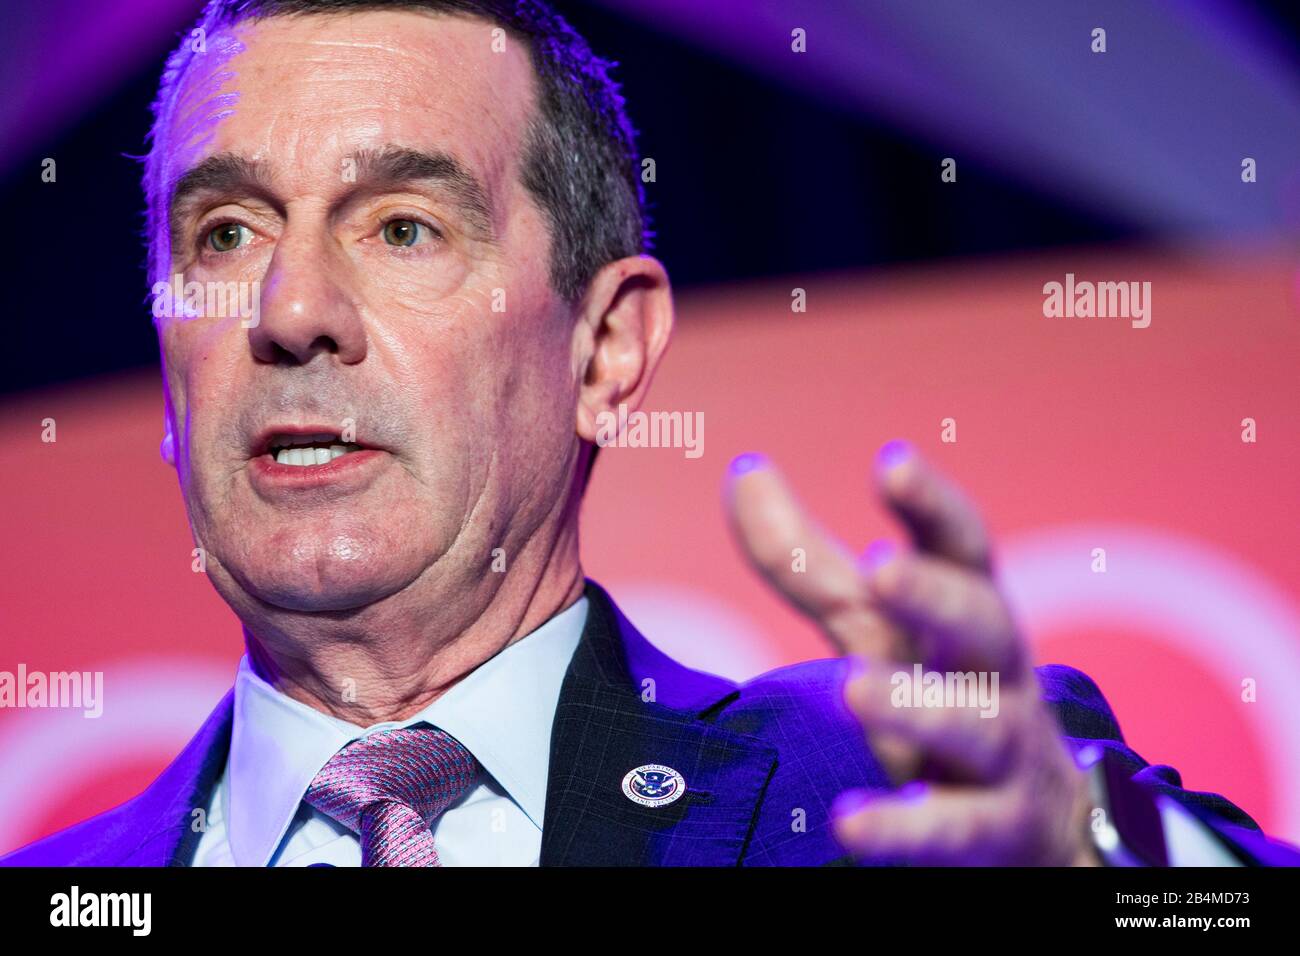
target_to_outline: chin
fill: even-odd
[[[273,535],[270,540],[246,542],[242,561],[221,564],[241,591],[265,605],[291,612],[337,612],[361,609],[389,597],[410,585],[429,564],[410,551],[411,541],[402,541],[402,548],[386,536],[339,534],[326,537],[314,536],[286,541],[284,535]]]
[[[282,611],[310,613],[355,611],[375,604],[401,591],[414,577],[350,573],[294,575],[283,571],[268,579],[255,576],[236,576],[242,590],[260,603]]]

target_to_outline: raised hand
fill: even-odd
[[[994,577],[990,543],[980,516],[961,491],[903,442],[891,442],[879,452],[874,479],[880,497],[909,532],[910,549],[877,542],[860,559],[807,516],[772,463],[756,454],[734,461],[725,494],[735,536],[753,565],[779,593],[814,621],[854,666],[844,697],[863,725],[868,742],[899,789],[885,793],[843,793],[835,809],[837,835],[846,848],[864,860],[953,865],[1089,865],[1096,862],[1085,832],[1089,805],[1086,781],[1060,737],[1060,728],[1041,697],[1026,645]],[[993,697],[959,706],[907,706],[915,664],[958,685],[967,675]],[[797,547],[806,555],[799,571],[791,557]]]

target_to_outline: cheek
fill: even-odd
[[[207,431],[213,429],[226,417],[222,411],[233,409],[231,390],[239,388],[240,356],[227,340],[231,337],[214,324],[204,327],[196,323],[186,330],[180,354],[180,365],[176,376],[191,429],[197,428]]]
[[[381,239],[373,239],[353,250],[353,286],[358,299],[400,314],[423,316],[448,310],[490,310],[490,303],[464,287],[471,273],[471,260],[464,249],[435,242],[403,253],[396,252],[384,245]],[[429,303],[440,303],[430,308]]]
[[[166,395],[169,408],[169,423],[174,432],[176,463],[183,484],[187,484],[188,460],[192,450],[189,433],[189,420],[193,405],[198,401],[196,384],[193,379],[191,355],[193,336],[175,320],[167,320],[160,332],[160,348],[163,358]]]
[[[562,464],[574,437],[576,397],[571,371],[569,342],[554,331],[525,338],[514,336],[509,344],[502,343],[503,363],[492,382],[484,384],[494,395],[497,428],[502,431],[501,440],[509,442],[506,455],[521,462],[526,471],[534,474]]]
[[[546,328],[544,316],[494,313],[487,307],[459,312],[454,319],[431,324],[406,340],[402,389],[416,406],[409,410],[431,468],[442,470],[452,463],[473,487],[510,475],[539,477],[539,469],[562,466],[573,431],[574,397],[571,380],[569,343],[556,328]]]
[[[237,460],[244,445],[237,428],[237,396],[242,390],[246,372],[241,364],[241,330],[227,328],[215,322],[168,320],[160,337],[175,440],[176,464],[183,489],[188,496],[197,491],[205,477],[228,473],[231,460]]]

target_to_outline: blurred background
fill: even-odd
[[[854,547],[897,532],[869,499],[867,477],[873,451],[892,437],[908,437],[964,484],[982,505],[1000,544],[1000,571],[1041,662],[1069,663],[1091,673],[1113,704],[1129,742],[1151,762],[1177,765],[1187,787],[1224,792],[1276,836],[1300,841],[1300,421],[1300,281],[1300,7],[1288,0],[561,0],[556,4],[617,71],[655,181],[647,183],[656,247],[678,290],[678,334],[648,407],[705,414],[704,456],[691,460],[679,449],[606,449],[584,515],[584,562],[652,641],[688,664],[739,678],[830,652],[817,635],[763,590],[731,546],[718,504],[719,481],[734,454],[759,448],[775,457],[818,516]],[[5,253],[11,345],[0,353],[0,456],[8,545],[0,554],[0,671],[104,671],[105,712],[0,709],[0,853],[131,797],[179,750],[231,683],[242,645],[238,622],[191,565],[191,544],[173,473],[157,458],[162,406],[144,273],[139,165],[160,64],[200,8],[193,0],[50,0],[1,6],[0,197],[10,225]],[[1078,280],[1152,282],[1152,322],[1043,317],[1043,283]],[[57,442],[40,441],[45,418],[57,420]],[[41,181],[44,159],[57,161],[57,181]],[[791,311],[794,289],[805,291],[807,311]],[[1241,440],[1245,418],[1255,420],[1257,441]],[[1092,52],[1097,27],[1106,30],[1106,52]],[[956,181],[941,178],[943,160],[955,160]]]

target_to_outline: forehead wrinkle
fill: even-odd
[[[372,18],[397,14],[404,18],[416,15],[430,22],[453,21],[475,24],[481,19],[471,14],[463,15],[454,11],[396,10],[371,9],[356,11],[326,11],[253,18],[242,22],[235,28],[244,31],[256,31],[263,27],[274,35],[276,46],[307,48],[307,52],[298,51],[299,62],[304,65],[325,65],[334,73],[341,67],[359,67],[365,79],[373,79],[375,67],[373,56],[376,52],[400,58],[422,67],[431,66],[448,71],[445,79],[454,81],[463,76],[482,72],[483,65],[467,62],[464,52],[454,40],[450,43],[436,43],[446,35],[438,33],[432,46],[415,37],[419,30],[404,29],[396,39],[389,33],[378,33]],[[351,22],[355,31],[340,39],[322,35],[339,24]],[[304,23],[315,28],[304,35],[296,34],[292,28]],[[406,87],[405,77],[394,76],[393,82]],[[488,62],[498,62],[502,57],[494,53]],[[265,31],[256,42],[265,42]],[[320,52],[311,51],[312,46],[322,48]]]
[[[237,90],[224,89],[235,77],[234,71],[224,69],[231,59],[246,49],[243,43],[229,33],[218,33],[207,38],[204,52],[191,51],[180,67],[181,75],[165,101],[159,104],[151,154],[160,154],[160,160],[149,175],[147,189],[148,215],[151,228],[151,250],[150,271],[156,275],[172,253],[161,246],[171,243],[170,212],[173,168],[189,166],[213,142],[219,124],[234,113],[239,97]]]
[[[503,205],[507,192],[513,202],[525,147],[520,131],[538,107],[532,61],[514,44],[505,58],[495,56],[480,64],[472,41],[467,47],[463,35],[444,45],[437,36],[423,37],[418,29],[377,33],[363,28],[346,37],[283,30],[291,22],[319,22],[322,31],[338,20],[327,15],[247,20],[209,38],[209,54],[220,50],[220,56],[191,57],[185,77],[172,95],[170,167],[183,168],[214,148],[239,148],[239,141],[223,142],[221,129],[238,118],[236,105],[242,95],[247,107],[256,88],[258,103],[271,96],[272,110],[252,158],[259,158],[272,143],[293,155],[320,135],[289,102],[275,102],[274,91],[283,81],[309,75],[319,98],[329,99],[333,88],[352,87],[355,93],[332,109],[336,131],[307,151],[341,146],[337,124],[341,114],[355,114],[365,139],[387,127],[386,113],[411,119],[412,97],[418,114],[429,110],[431,123],[418,124],[437,137],[492,130],[488,138],[470,135],[462,145],[487,201],[482,203],[463,190],[461,208],[479,215],[488,237],[500,235],[513,215]],[[489,68],[506,87],[522,79],[515,109],[499,110],[505,104],[498,88],[486,113],[467,128],[465,113],[436,91],[454,86],[462,96],[481,101],[483,91],[471,79]],[[159,210],[165,222],[172,188],[185,174],[172,178],[168,169],[159,185]],[[285,54],[248,63],[229,59],[269,43]],[[418,146],[434,146],[420,130],[405,123],[389,130]],[[390,69],[375,73],[375,57],[395,57]],[[284,91],[294,97],[302,91],[299,83]],[[419,83],[411,82],[411,68],[418,68]],[[354,86],[360,77],[368,81],[360,91]],[[311,110],[314,104],[305,100],[301,105]],[[430,14],[429,19],[452,19]]]
[[[176,148],[194,148],[211,139],[214,128],[222,119],[231,114],[238,99],[238,92],[231,90],[222,93],[223,87],[236,78],[236,71],[227,68],[231,59],[246,50],[245,45],[230,34],[221,33],[207,39],[204,53],[193,53],[185,66],[184,75],[176,87],[168,111],[169,135]]]

